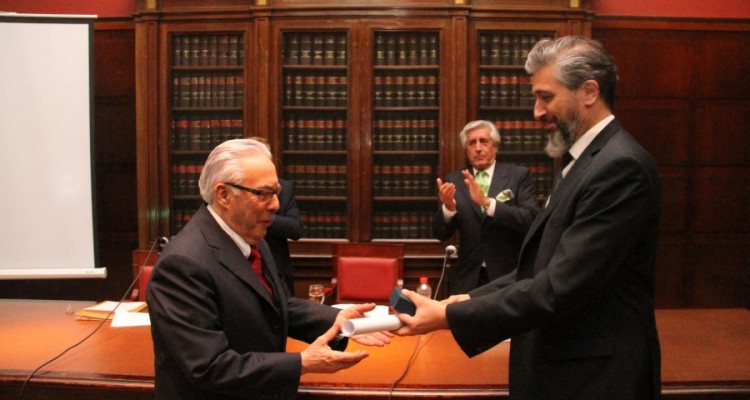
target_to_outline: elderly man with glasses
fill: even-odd
[[[151,320],[155,359],[155,399],[224,399],[251,398],[295,399],[302,373],[330,373],[354,366],[368,355],[365,351],[343,352],[347,340],[336,338],[341,325],[345,319],[361,317],[376,305],[358,305],[344,311],[291,296],[277,270],[269,249],[263,238],[274,214],[278,210],[280,187],[270,152],[264,144],[252,139],[235,139],[220,144],[209,155],[199,179],[200,191],[205,203],[162,253],[152,275],[146,295]],[[384,332],[352,338],[366,345],[384,345],[390,341]],[[287,336],[312,344],[300,353],[286,353]]]

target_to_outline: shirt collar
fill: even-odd
[[[251,247],[241,236],[231,229],[212,207],[208,204],[207,208],[210,213],[214,218],[221,228],[226,232],[239,248],[245,258],[250,257]]]
[[[493,174],[496,162],[497,159],[495,159],[490,166],[483,170],[486,171],[488,175],[488,179],[491,181]],[[472,168],[474,171],[474,176],[476,176],[476,174],[481,170],[475,169],[477,168]]]
[[[573,144],[569,150],[569,152],[574,158],[574,160],[577,160],[588,146],[607,125],[615,118],[614,115],[610,115],[603,119],[592,127],[583,135],[576,141]]]

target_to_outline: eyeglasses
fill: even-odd
[[[241,185],[233,183],[225,182],[226,185],[245,191],[249,192],[257,196],[258,200],[264,203],[270,201],[274,195],[278,196],[281,192],[282,188],[278,186],[274,189],[260,189],[248,187]]]

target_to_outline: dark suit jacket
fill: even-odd
[[[268,272],[267,278],[274,290],[274,297],[264,288],[237,246],[221,228],[204,205],[183,229],[167,245],[153,271],[146,295],[150,316],[155,358],[155,399],[221,399],[254,398],[294,399],[296,395],[301,373],[301,362],[299,353],[286,353],[287,336],[310,342],[331,327],[339,310],[289,296],[279,278],[267,245],[263,241],[258,245]],[[338,349],[346,343],[332,344]]]
[[[494,171],[488,192],[488,197],[495,198],[502,190],[511,189],[516,197],[504,203],[497,202],[494,217],[489,217],[471,199],[461,171],[454,171],[446,177],[445,181],[455,183],[456,189],[457,214],[446,224],[441,207],[433,218],[433,235],[441,241],[448,240],[458,229],[460,233],[457,265],[447,270],[448,294],[466,293],[477,287],[482,261],[486,262],[488,276],[491,281],[514,270],[523,238],[531,224],[539,209],[533,178],[528,168],[510,164],[496,162]]]
[[[615,120],[606,126],[581,155],[551,197],[549,204],[537,217],[524,240],[515,283],[507,285],[500,279],[471,292],[472,300],[448,306],[447,317],[455,339],[467,354],[475,355],[511,336],[510,377],[511,398],[552,400],[557,399],[656,399],[660,392],[660,351],[654,314],[654,267],[661,194],[660,178],[654,161]]]
[[[303,235],[303,228],[300,217],[300,212],[294,196],[294,188],[292,182],[283,179],[279,179],[279,183],[282,188],[279,198],[280,207],[273,220],[266,232],[265,239],[269,246],[273,256],[277,269],[284,277],[284,279],[291,293],[294,294],[293,278],[294,274],[294,269],[291,263],[290,253],[288,239],[297,240]]]

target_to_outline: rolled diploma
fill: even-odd
[[[390,331],[400,328],[402,324],[396,315],[389,315],[385,316],[368,317],[346,320],[343,324],[341,334],[346,337],[362,334],[383,331]]]

